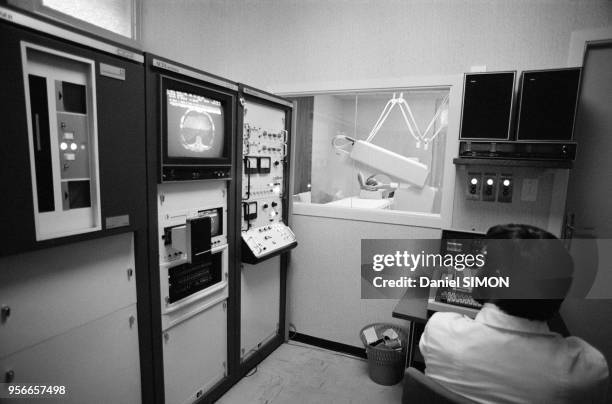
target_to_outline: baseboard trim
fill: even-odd
[[[361,358],[367,358],[365,348],[360,348],[353,346],[320,338],[304,334],[298,333],[290,333],[290,339],[299,342],[310,345],[354,356]]]

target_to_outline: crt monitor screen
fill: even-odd
[[[440,253],[444,256],[448,254],[454,255],[461,254],[465,255],[470,254],[475,256],[483,253],[483,249],[485,240],[485,235],[480,233],[467,232],[448,230],[443,230],[442,235],[442,240]],[[465,276],[469,277],[474,275],[471,269],[466,268],[458,273],[453,270],[452,273],[456,274],[458,277]],[[453,289],[469,293],[473,292],[471,287],[460,286]]]
[[[574,120],[577,105],[581,68],[552,70],[523,72],[522,79],[520,109],[517,136],[519,140],[568,141],[572,139],[573,134]]]
[[[221,101],[191,92],[183,91],[173,88],[165,88],[166,93],[167,153],[169,158],[213,159],[224,157],[225,133],[225,111]]]
[[[509,131],[514,90],[515,72],[498,72],[494,73],[473,73],[465,75],[463,107],[460,139],[490,139],[505,140],[509,138]]]

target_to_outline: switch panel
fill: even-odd
[[[287,157],[290,125],[287,121],[288,111],[283,107],[253,100],[243,99],[244,120],[242,130],[243,146],[242,150],[243,162],[241,194],[242,198],[242,214],[241,221],[242,243],[241,254],[243,262],[254,264],[281,253],[297,245],[295,237],[286,223],[286,209],[288,196],[286,192],[288,163]]]
[[[38,241],[101,230],[102,226],[100,201],[99,168],[97,156],[97,112],[91,106],[96,104],[95,62],[76,55],[59,54],[54,50],[22,43],[24,52],[23,67],[24,82],[26,86],[30,157],[33,162],[31,167],[36,235]]]
[[[242,219],[242,230],[261,227],[270,224],[283,221],[282,201],[284,197],[285,163],[288,136],[285,126],[285,114],[283,110],[248,102],[244,105],[248,112],[245,116],[243,131],[243,150],[242,199],[243,206]]]
[[[277,222],[269,225],[256,228],[252,228],[247,231],[242,231],[242,239],[248,250],[251,252],[253,260],[259,260],[276,255],[275,253],[283,251],[296,245],[296,238],[294,234],[288,226],[281,222]],[[247,258],[246,262],[250,261]]]
[[[496,197],[497,184],[498,180],[497,174],[493,173],[484,173],[484,180],[482,194],[482,201],[495,201]]]
[[[513,179],[511,174],[500,174],[499,180],[497,201],[504,203],[511,203],[513,195]]]
[[[482,173],[469,172],[467,178],[467,186],[466,199],[471,200],[481,200],[482,182]]]
[[[87,116],[70,113],[57,112],[57,118],[58,126],[57,131],[58,135],[58,149],[62,157],[60,158],[61,164],[60,176],[62,180],[90,178],[90,159],[89,140],[90,136],[88,128],[88,123]]]

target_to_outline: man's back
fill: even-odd
[[[607,390],[608,370],[606,362],[601,353],[584,341],[575,337],[564,338],[558,334],[550,332],[546,323],[507,315],[492,303],[487,303],[474,320],[455,313],[436,313],[429,321],[420,342],[420,348],[426,362],[426,374],[453,391],[481,403],[552,403],[603,402]]]

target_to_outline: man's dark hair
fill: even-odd
[[[504,289],[478,288],[474,291],[475,299],[481,303],[492,302],[507,314],[533,320],[545,321],[551,319],[558,311],[570,287],[573,268],[573,260],[559,239],[552,234],[536,227],[528,225],[507,224],[494,226],[487,231],[485,244],[487,253],[483,276],[509,276],[511,287]]]

